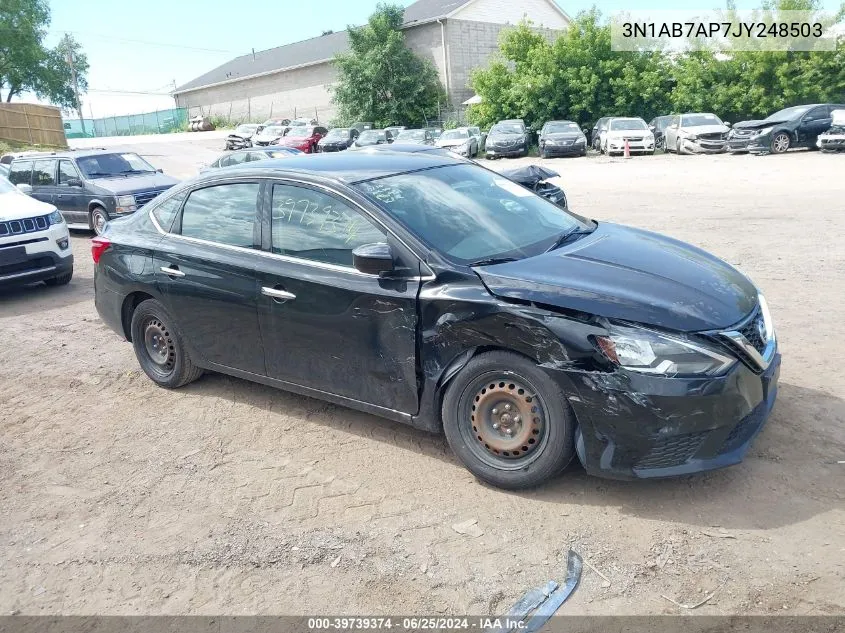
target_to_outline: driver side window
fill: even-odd
[[[820,106],[812,109],[804,116],[804,121],[814,121],[827,118],[828,114],[828,108],[824,106]]]
[[[321,191],[299,186],[278,184],[273,186],[271,235],[272,252],[299,258],[338,265],[352,267],[352,250],[361,245],[388,241],[386,235],[367,218],[354,208],[341,200]]]

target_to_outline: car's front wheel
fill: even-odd
[[[193,364],[171,317],[163,305],[154,299],[149,299],[140,303],[132,314],[131,325],[131,336],[135,353],[141,367],[150,379],[160,386],[167,388],[177,388],[194,381],[202,375],[203,370]]]
[[[494,351],[474,357],[448,386],[443,402],[442,419],[448,443],[461,461],[478,478],[498,487],[509,489],[524,489],[542,484],[566,468],[573,458],[575,422],[560,388],[543,370],[526,358],[510,352]]]
[[[789,135],[785,132],[780,132],[773,137],[771,143],[771,152],[778,154],[785,153],[790,148],[791,140]]]

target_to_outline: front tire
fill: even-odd
[[[173,389],[183,386],[198,379],[204,371],[193,364],[172,318],[161,303],[152,298],[139,303],[132,315],[131,324],[132,343],[139,363],[149,378],[162,387]]]
[[[91,210],[89,223],[92,231],[97,235],[101,235],[106,223],[108,222],[109,218],[108,214],[104,208],[99,206],[96,206]]]
[[[777,154],[785,153],[790,148],[791,142],[790,136],[785,132],[778,132],[772,139],[770,147],[772,153]]]
[[[564,470],[573,459],[575,422],[566,402],[565,395],[557,384],[533,362],[512,352],[494,351],[474,357],[448,386],[443,400],[442,415],[445,435],[451,448],[464,465],[479,479],[504,489],[523,489],[540,485]]]

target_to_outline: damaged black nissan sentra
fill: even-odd
[[[576,454],[589,473],[619,478],[672,476],[739,463],[775,401],[780,360],[768,305],[753,283],[730,265],[693,246],[651,232],[580,218],[487,169],[460,158],[428,153],[349,153],[287,158],[210,172],[173,188],[133,216],[112,221],[94,242],[96,306],[105,322],[132,343],[145,374],[162,387],[181,387],[208,369],[334,402],[445,435],[458,458],[479,478],[508,489],[534,486],[562,471]]]

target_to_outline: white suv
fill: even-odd
[[[0,286],[41,281],[53,286],[70,283],[73,273],[73,255],[70,246],[68,228],[60,212],[52,205],[38,201],[21,192],[5,178],[0,175]]]

